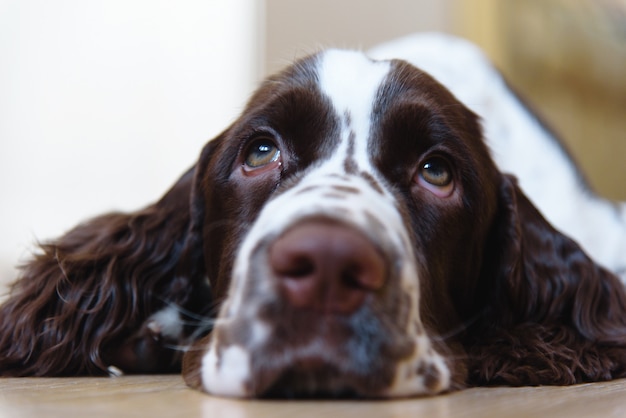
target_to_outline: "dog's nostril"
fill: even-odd
[[[294,226],[274,242],[270,247],[269,262],[286,301],[295,307],[315,309],[337,313],[351,313],[360,307],[367,295],[383,286],[386,273],[386,267],[384,258],[372,242],[356,230],[345,225],[325,220],[310,220]]]
[[[365,287],[361,279],[363,275],[360,268],[357,266],[349,266],[344,269],[340,276],[341,283],[348,287],[356,288],[356,289]]]

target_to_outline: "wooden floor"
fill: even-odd
[[[44,417],[48,418],[99,417],[167,417],[246,418],[250,417],[293,418],[334,418],[349,416],[361,418],[450,417],[626,417],[626,380],[566,387],[516,388],[484,388],[472,389],[438,397],[407,400],[385,401],[245,401],[216,398],[188,389],[179,376],[127,376],[118,378],[42,378],[0,379],[0,418],[17,417]]]

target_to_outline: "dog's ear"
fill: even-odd
[[[179,369],[181,354],[179,345],[194,332],[187,324],[192,318],[197,325],[209,295],[200,255],[189,256],[191,244],[187,236],[193,232],[192,220],[194,209],[193,189],[198,169],[194,167],[184,174],[172,188],[158,202],[134,213],[113,213],[101,216],[79,225],[58,239],[41,245],[39,251],[22,267],[20,277],[12,285],[7,299],[0,307],[0,376],[98,375],[108,373],[111,365],[126,372],[167,372]],[[209,144],[202,153],[206,159],[214,146]]]
[[[205,244],[210,247],[210,243],[205,243],[205,220],[208,208],[207,193],[205,182],[209,180],[208,173],[216,162],[213,157],[227,131],[206,145],[202,151],[194,178],[190,202],[190,223],[181,257],[180,267],[185,271],[179,271],[179,276],[194,277],[201,277],[210,280],[210,298],[204,299],[205,315],[208,320],[209,326],[204,329],[206,335],[198,335],[198,339],[191,341],[182,358],[182,375],[188,385],[194,388],[200,388],[201,384],[200,374],[202,357],[211,337],[209,333],[212,329],[212,318],[217,316],[217,306],[213,306],[217,282],[207,277],[205,254]],[[209,179],[213,181],[219,181],[219,179]]]
[[[552,227],[522,192],[513,178],[504,176],[500,192],[500,210],[486,255],[481,294],[485,294],[479,318],[469,332],[468,350],[472,384],[509,384],[513,385],[570,384],[581,382],[606,380],[626,376],[626,297],[622,283],[612,274],[592,261],[576,243]]]
[[[213,156],[216,150],[223,141],[227,131],[205,145],[200,155],[192,181],[189,200],[189,223],[182,250],[179,265],[177,272],[177,276],[194,278],[194,280],[207,280],[206,267],[204,257],[204,221],[207,214],[208,201],[206,203],[206,196],[205,183],[208,179],[208,172],[213,166]]]

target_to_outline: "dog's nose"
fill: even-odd
[[[331,313],[348,314],[357,310],[368,295],[382,288],[385,282],[386,270],[385,258],[370,240],[352,227],[335,222],[324,220],[310,220],[292,227],[271,245],[269,255],[271,268],[278,279],[281,290],[289,303],[294,307],[312,309]]]

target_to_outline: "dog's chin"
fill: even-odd
[[[370,398],[380,397],[393,381],[393,373],[386,373],[382,368],[393,370],[393,365],[371,359],[366,364],[352,356],[347,355],[345,350],[320,339],[317,343],[293,349],[289,352],[257,353],[263,360],[253,362],[249,387],[252,396],[259,398],[317,398],[338,399],[363,397]],[[258,357],[253,353],[252,358]]]
[[[355,365],[348,357],[336,362],[331,354],[322,356],[304,356],[295,360],[291,363],[280,368],[263,368],[255,370],[253,378],[249,387],[251,397],[266,399],[387,399],[399,396],[390,392],[397,377],[393,371],[397,371],[396,364],[382,363],[370,369],[365,367],[360,370],[355,370]],[[422,389],[414,392],[401,394],[400,397],[411,396],[423,396],[431,393]],[[422,380],[424,376],[414,375],[416,381]]]
[[[363,361],[347,355],[345,348],[321,339],[316,343],[298,348],[292,348],[291,353],[279,352],[266,352],[261,355],[262,361],[253,361],[250,388],[254,397],[267,398],[335,398],[376,397],[376,394],[383,393],[393,380],[393,374],[385,373],[381,370],[382,362],[370,359],[365,365]],[[391,370],[391,364],[387,364],[387,368]]]
[[[376,396],[365,387],[370,385],[361,383],[356,379],[347,376],[335,365],[323,363],[320,359],[307,359],[306,361],[287,369],[276,375],[275,379],[262,393],[258,394],[258,398],[273,399],[350,399],[365,397],[371,398]]]
[[[361,397],[374,398],[383,396],[394,382],[397,364],[410,357],[416,348],[411,339],[389,331],[376,322],[381,320],[364,309],[351,316],[327,316],[321,319],[319,313],[304,311],[292,311],[290,315],[283,318],[283,323],[269,331],[261,332],[258,324],[254,327],[252,321],[235,321],[219,324],[211,336],[201,344],[205,348],[199,351],[193,350],[188,353],[186,379],[191,385],[218,396],[253,398],[350,398]],[[201,382],[192,377],[193,371],[202,368]],[[251,338],[256,329],[257,338]]]

